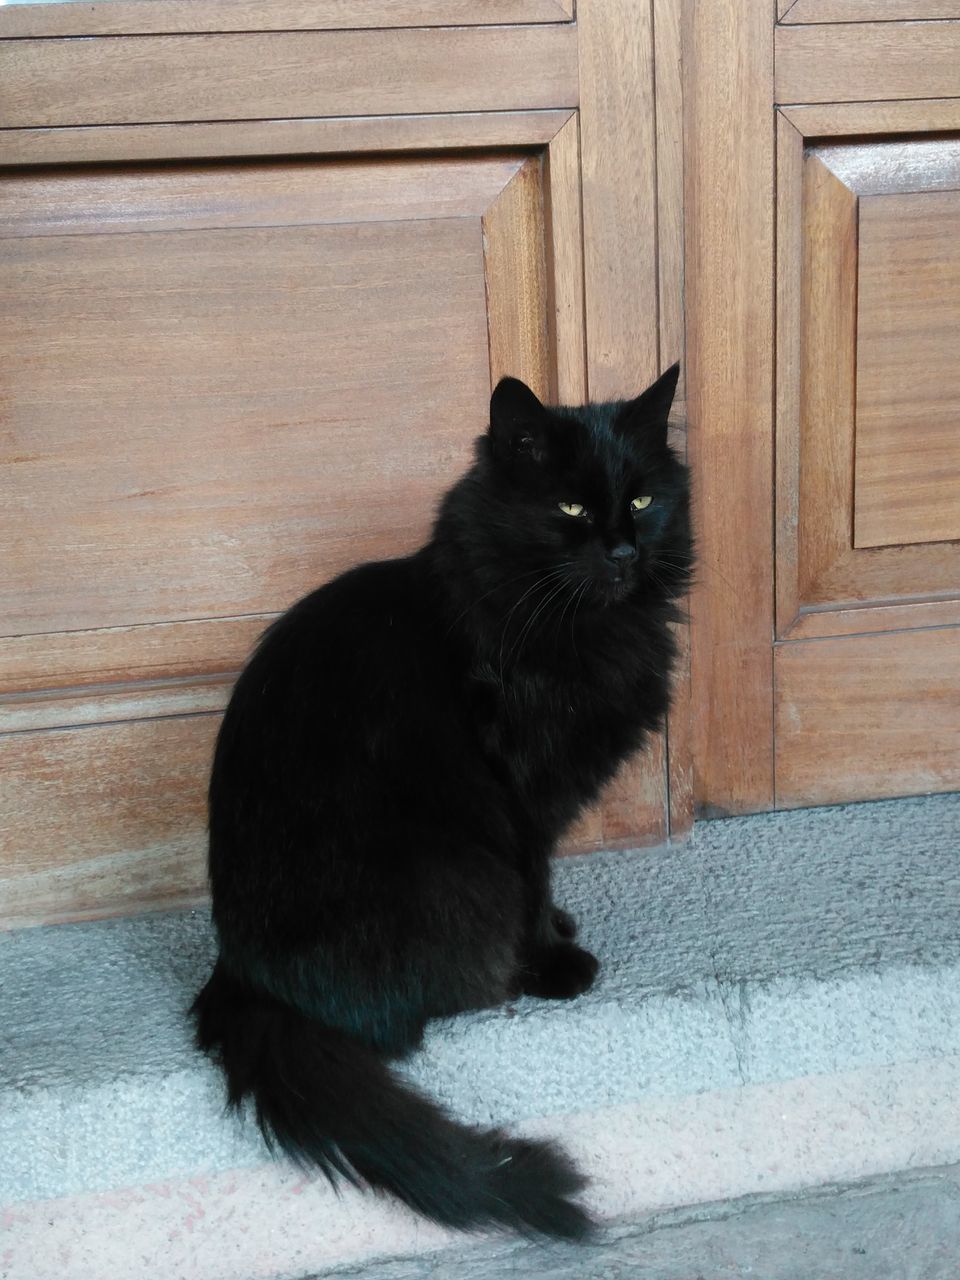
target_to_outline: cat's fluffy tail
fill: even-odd
[[[427,1218],[462,1231],[498,1225],[522,1232],[572,1239],[584,1239],[593,1225],[586,1212],[570,1200],[586,1183],[566,1154],[549,1144],[512,1138],[498,1131],[474,1129],[453,1121],[442,1109],[399,1080],[375,1052],[337,1030],[330,1029],[287,1006],[260,997],[232,979],[219,965],[194,1004],[199,1047],[218,1056],[227,1077],[230,1106],[239,1107],[245,1097],[252,1097],[261,1130],[269,1146],[278,1147],[303,1168],[318,1168],[327,1176],[389,1192]]]

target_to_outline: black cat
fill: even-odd
[[[311,593],[269,628],[237,683],[219,733],[210,788],[210,874],[220,954],[212,976],[194,1004],[199,1044],[222,1062],[232,1105],[251,1096],[265,1138],[303,1166],[391,1193],[428,1218],[462,1230],[495,1225],[575,1239],[589,1232],[590,1219],[572,1198],[585,1181],[561,1149],[459,1124],[392,1074],[386,1061],[417,1048],[429,1018],[497,1004],[521,993],[567,999],[590,988],[598,962],[574,942],[575,923],[551,904],[549,859],[557,838],[664,716],[675,646],[669,630],[692,563],[686,470],[667,445],[667,418],[678,378],[676,365],[633,402],[547,409],[522,382],[505,378],[492,394],[490,431],[478,441],[475,464],[444,498],[429,543],[411,557],[362,565]]]

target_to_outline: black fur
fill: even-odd
[[[210,873],[221,958],[194,1006],[200,1046],[221,1060],[233,1106],[251,1097],[265,1138],[302,1165],[391,1193],[428,1218],[463,1230],[491,1225],[575,1239],[587,1234],[590,1219],[573,1199],[584,1181],[560,1149],[458,1124],[392,1074],[386,1061],[417,1048],[428,1019],[500,1003],[520,993],[568,999],[592,985],[597,961],[575,943],[576,924],[549,899],[549,857],[559,836],[665,714],[674,647],[669,628],[691,566],[686,472],[666,443],[666,420],[678,376],[676,365],[635,402],[547,410],[522,383],[506,378],[492,395],[490,432],[478,442],[476,463],[445,497],[429,544],[409,558],[363,565],[310,594],[269,628],[235,687],[218,739],[210,787]],[[634,513],[630,500],[650,496],[654,501]],[[564,514],[560,504],[583,506],[583,514]]]

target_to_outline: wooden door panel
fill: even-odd
[[[774,34],[775,58],[775,102],[780,104],[821,102],[826,103],[897,99],[923,99],[955,96],[957,91],[957,67],[960,62],[960,21],[921,20],[900,22],[864,21],[779,25]]]
[[[40,178],[14,182],[11,217],[34,197],[26,229],[61,227],[73,208],[107,207],[114,215],[71,235],[8,237],[2,275],[5,310],[16,322],[4,330],[10,465],[3,469],[7,542],[17,548],[2,589],[7,651],[13,681],[98,679],[97,656],[115,671],[116,657],[105,644],[84,655],[80,671],[50,671],[51,636],[115,631],[135,670],[176,667],[186,624],[222,619],[218,641],[234,656],[242,646],[225,635],[230,618],[248,640],[250,614],[268,619],[317,582],[358,561],[418,546],[429,527],[435,496],[461,471],[485,419],[489,387],[487,303],[505,313],[520,296],[542,324],[498,331],[499,358],[548,391],[542,226],[522,243],[504,235],[484,248],[483,218],[525,167],[523,207],[539,201],[540,163],[498,159],[454,166],[356,164],[327,184],[325,168],[274,168],[268,176],[279,193],[285,185],[296,226],[234,227],[244,196],[236,175],[209,168],[181,183],[161,170],[153,200],[144,196],[152,175],[88,175],[90,198],[74,182]],[[266,176],[251,170],[250,223],[278,221],[284,198],[258,204]],[[427,218],[425,187],[456,189],[448,204],[474,216]],[[312,180],[315,226],[305,226],[304,182]],[[373,224],[369,188],[379,190],[385,221]],[[148,227],[159,221],[164,234],[134,234],[140,210]],[[349,224],[349,190],[353,186],[358,220]],[[219,200],[227,210],[226,227],[216,227]],[[28,271],[36,287],[18,287]]]
[[[513,155],[382,158],[318,161],[265,161],[247,164],[144,165],[104,170],[61,168],[6,176],[0,191],[0,238],[85,233],[100,236],[115,233],[312,225],[481,216],[523,166],[524,156]]]
[[[960,699],[957,694],[960,608],[960,384],[955,339],[960,321],[960,272],[958,265],[960,144],[954,136],[833,138],[848,123],[867,131],[870,108],[859,103],[856,121],[841,109],[802,109],[780,120],[778,137],[777,622],[773,728],[776,804],[788,806],[949,789],[960,784]],[[877,135],[896,117],[884,106],[877,115]],[[805,126],[827,135],[804,137]],[[928,103],[927,123],[938,118]]]
[[[424,538],[436,498],[466,463],[496,377],[513,372],[561,403],[631,395],[681,354],[678,4],[581,0],[575,22],[569,0],[501,0],[469,11],[457,0],[363,7],[367,21],[347,21],[340,0],[285,0],[266,8],[241,0],[118,0],[108,5],[0,5],[1,163],[0,220],[0,302],[15,321],[0,332],[0,484],[18,533],[0,626],[0,761],[10,782],[0,806],[0,873],[5,919],[24,923],[190,902],[203,887],[203,800],[212,738],[233,679],[260,631],[290,600],[351,562],[405,551]],[[660,841],[691,822],[685,670],[668,732],[658,736],[571,834],[567,850]],[[629,166],[616,159],[624,130],[633,140]],[[653,111],[654,81],[665,110]]]
[[[491,384],[505,372],[522,376],[543,395],[577,403],[587,394],[577,120],[570,119],[540,152],[220,164],[13,171],[0,186],[0,293],[11,323],[0,337],[6,388],[3,535],[16,548],[3,590],[0,647],[0,742],[15,803],[4,808],[0,877],[10,877],[9,922],[70,918],[194,900],[203,886],[203,803],[210,743],[233,677],[261,629],[293,599],[356,561],[410,551],[426,537],[437,497],[463,469],[484,423]],[[635,842],[642,832],[662,833],[666,810],[666,746],[658,738],[569,836],[568,850]]]
[[[228,31],[362,29],[405,27],[493,25],[566,21],[573,17],[573,0],[485,0],[481,6],[470,0],[366,0],[361,5],[352,0],[271,0],[267,5],[258,0],[117,0],[92,5],[70,0],[28,0],[15,2],[0,11],[0,36],[24,37],[29,36],[119,35],[179,32],[221,32]]]
[[[0,114],[6,127],[326,116],[379,115],[574,107],[578,100],[577,30],[569,22],[527,26],[415,27],[386,30],[279,31],[248,34],[122,36],[97,40],[55,38],[0,40]]]
[[[772,6],[731,0],[710,4],[686,0],[684,11],[685,257],[688,411],[698,549],[697,583],[692,602],[691,660],[693,745],[698,812],[712,814],[769,809],[773,804],[772,669],[769,610],[774,588],[770,517],[773,446],[771,416],[774,382],[769,337],[773,329],[774,180]]]
[[[960,0],[778,0],[780,21],[789,24],[878,22],[902,20],[960,19]]]
[[[359,561],[411,550],[425,540],[436,492],[462,471],[482,422],[488,383],[482,256],[477,227],[464,219],[408,223],[22,239],[5,257],[0,305],[9,321],[4,353],[17,453],[4,474],[16,483],[0,504],[0,541],[14,549],[0,591],[0,612],[10,635],[139,625],[146,646],[154,623],[278,612],[319,582]]]
[[[568,110],[469,112],[446,116],[379,116],[121,125],[99,127],[13,128],[0,130],[0,166],[209,159],[229,155],[237,159],[252,157],[267,165],[270,156],[330,156],[369,153],[442,151],[551,144],[573,114]]]
[[[960,539],[960,270],[960,190],[863,197],[860,203],[857,335],[857,372],[854,546],[869,547]]]
[[[700,812],[724,813],[948,789],[960,785],[960,669],[960,390],[956,356],[960,301],[957,255],[960,183],[959,8],[904,0],[779,0],[774,12],[762,0],[705,7],[688,0],[688,194],[687,281],[691,439],[698,478],[701,581],[693,619],[693,686]]]
[[[0,189],[0,301],[10,322],[0,335],[6,399],[0,536],[12,552],[0,589],[0,736],[8,781],[0,869],[14,878],[10,910],[18,922],[192,900],[203,883],[203,803],[210,743],[233,677],[259,630],[300,595],[359,561],[409,552],[426,539],[438,497],[469,463],[474,439],[485,427],[492,379],[510,371],[526,378],[543,395],[584,396],[582,281],[547,277],[549,260],[579,258],[580,215],[569,196],[579,165],[562,161],[576,131],[557,142],[549,219],[544,218],[545,157],[513,154],[171,168],[101,169],[14,174]],[[600,809],[575,838],[581,845],[604,838]]]
[[[858,631],[960,622],[960,548],[953,539],[960,520],[960,447],[954,425],[960,414],[960,390],[951,336],[960,305],[960,275],[954,266],[960,148],[954,139],[850,143],[805,142],[795,128],[785,124],[780,133],[780,238],[778,340],[777,632],[781,639],[830,634],[852,607],[859,609]],[[894,606],[913,605],[908,621]]]
[[[206,820],[206,783],[219,714],[194,713],[86,726],[0,733],[0,774],[3,778],[3,820],[0,826],[0,859],[4,927],[10,927],[189,904],[200,900],[207,888],[203,851]]]
[[[779,647],[776,657],[775,719],[778,808],[960,789],[960,632],[947,628],[795,642]]]

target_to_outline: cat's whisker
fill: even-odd
[[[529,577],[544,572],[540,567],[530,570],[504,582],[497,583],[461,611],[453,620],[448,629],[447,634],[470,612],[486,599],[495,593]]]
[[[568,565],[564,564],[544,573],[541,578],[520,597],[511,608],[506,617],[501,637],[499,653],[499,671],[501,690],[505,692],[503,675],[504,665],[504,648],[510,623],[514,614],[520,606],[534,591],[548,583],[552,583],[558,575],[566,573]]]
[[[578,661],[580,660],[579,651],[576,642],[576,619],[579,608],[589,589],[590,581],[589,577],[585,577],[579,590],[579,594],[576,601],[571,618],[571,627],[573,646],[575,655]]]
[[[562,581],[558,583],[553,582],[549,591],[544,600],[539,602],[529,618],[525,622],[519,634],[507,654],[506,661],[508,663],[516,650],[516,658],[519,659],[520,654],[534,624],[547,606],[563,589],[566,582]]]
[[[674,561],[670,562],[672,568],[677,568],[685,570],[685,586],[701,577],[708,572],[719,580],[732,594],[735,590],[733,585],[727,577],[715,566],[706,561],[698,560],[695,572],[689,556],[685,556],[680,553],[675,553],[677,557]],[[660,552],[656,553],[655,559],[663,559],[665,555],[675,554]]]
[[[572,584],[569,595],[565,601],[557,621],[555,637],[555,652],[559,643],[560,636],[563,619],[568,609],[572,603],[576,594],[579,584]]]
[[[569,584],[569,579],[559,584],[559,589],[553,592],[552,596],[545,602],[546,612],[542,619],[542,623],[544,630],[550,618],[560,607],[560,620],[568,604],[570,597],[565,595],[565,589]],[[559,619],[556,630],[559,636]],[[527,639],[530,633],[528,632]]]
[[[552,612],[552,606],[562,593],[567,581],[566,577],[560,581],[554,581],[545,597],[539,602],[527,619],[507,655],[508,663],[513,656],[518,658],[523,647],[537,621],[546,613]]]

